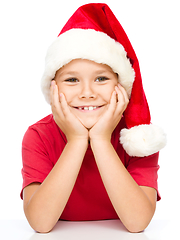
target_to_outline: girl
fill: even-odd
[[[22,151],[23,167],[22,171],[23,179],[23,188],[21,194],[24,204],[24,212],[33,229],[42,233],[51,231],[59,219],[75,221],[119,219],[130,232],[140,232],[146,228],[154,215],[157,200],[160,200],[157,184],[158,158],[158,151],[165,146],[166,139],[162,130],[150,123],[150,113],[142,85],[141,77],[137,58],[131,45],[122,27],[107,5],[103,4],[88,4],[79,8],[68,21],[55,41],[49,48],[47,53],[45,70],[42,79],[42,90],[46,99],[52,108],[52,114],[46,117],[28,128],[23,140]]]

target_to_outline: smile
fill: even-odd
[[[101,107],[102,106],[82,106],[78,107],[74,107],[77,109],[83,111],[92,111],[97,109]]]

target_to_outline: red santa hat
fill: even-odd
[[[80,7],[72,16],[65,25],[56,39],[49,48],[47,52],[45,64],[45,70],[43,75],[41,84],[42,90],[48,103],[50,103],[50,87],[51,81],[55,76],[57,70],[74,59],[87,59],[95,62],[109,65],[114,72],[118,74],[120,84],[125,88],[130,100],[127,108],[124,113],[125,120],[127,128],[120,131],[120,141],[127,153],[131,156],[144,157],[156,153],[166,145],[166,137],[162,129],[150,123],[151,118],[149,109],[145,94],[143,89],[141,75],[138,60],[131,44],[125,32],[117,19],[111,10],[106,4],[98,3],[92,3]]]

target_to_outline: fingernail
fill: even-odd
[[[51,81],[51,85],[53,88],[54,90],[55,88],[55,81],[53,81],[55,80]]]

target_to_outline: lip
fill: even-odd
[[[74,108],[78,110],[78,111],[85,112],[89,112],[96,111],[103,107],[105,105],[96,106],[98,105],[85,105],[83,106],[77,106],[72,108]]]

